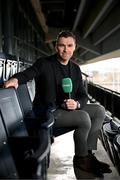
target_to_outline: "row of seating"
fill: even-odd
[[[109,156],[109,157],[111,160],[113,164],[116,168],[119,174],[120,174],[120,125],[119,121],[116,120],[116,118],[114,118],[110,112],[106,110],[106,115],[100,134],[100,139],[102,143],[104,148]],[[93,103],[101,103],[95,100],[92,96],[88,96],[90,97],[90,102]]]
[[[30,63],[27,63],[20,60],[19,58],[19,61],[16,57],[9,54],[1,53],[0,51],[0,83],[4,82],[5,81],[9,79],[7,78],[9,78],[16,73],[22,71],[31,65]]]
[[[119,108],[118,108],[120,105],[120,93],[114,91],[98,85],[99,84],[95,84],[90,82],[88,84],[88,92],[91,96],[93,98],[104,106],[107,111],[111,112],[113,116],[118,118],[119,119],[120,119],[120,115]]]
[[[47,169],[49,165],[49,159],[51,143],[50,134],[50,130],[49,130],[52,125],[53,121],[53,119],[52,118],[49,122],[51,123],[44,123],[39,127],[39,131],[38,134],[32,133],[29,130],[29,126],[27,127],[27,123],[25,122],[29,122],[28,124],[34,120],[33,117],[29,119],[28,117],[26,118],[25,110],[21,103],[20,98],[18,91],[13,88],[6,88],[8,89],[1,88],[0,91],[0,130],[1,128],[0,135],[0,179],[12,178],[13,179],[19,178],[26,179],[26,178],[33,179],[47,179]]]
[[[119,174],[120,174],[120,124],[118,123],[113,119],[109,120],[111,121],[105,123],[102,128],[103,139],[102,139],[104,143],[105,150],[106,150],[113,164],[116,168]]]

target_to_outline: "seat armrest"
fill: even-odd
[[[52,127],[54,123],[54,117],[53,113],[49,112],[48,114],[47,112],[47,118],[46,122],[42,123],[41,126],[42,127],[47,128],[48,129]]]
[[[26,127],[31,127],[29,128],[34,129],[35,128],[36,130],[36,126],[39,126],[38,121],[39,123],[39,118],[35,117],[34,113],[32,112],[31,112],[25,116],[24,121],[26,125]],[[48,112],[45,118],[46,120],[46,121],[40,124],[40,127],[49,129],[50,128],[53,126],[54,122],[54,116],[52,112]]]

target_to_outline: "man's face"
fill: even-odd
[[[56,52],[58,53],[59,57],[62,62],[68,62],[69,60],[72,56],[76,46],[75,40],[71,37],[66,37],[68,38],[62,37],[60,38],[59,38],[57,43],[56,46]]]

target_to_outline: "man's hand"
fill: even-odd
[[[11,87],[15,87],[17,90],[18,86],[18,79],[14,78],[9,79],[8,81],[4,82],[4,87],[6,88]]]
[[[72,99],[65,99],[64,102],[66,108],[70,110],[74,110],[77,109],[77,101],[76,101]]]

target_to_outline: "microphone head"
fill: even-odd
[[[72,91],[73,86],[71,78],[63,78],[62,81],[62,86],[64,93],[71,93]]]

